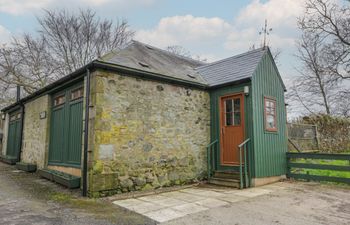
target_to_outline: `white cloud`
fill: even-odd
[[[210,43],[217,46],[221,44],[224,49],[230,51],[240,52],[248,50],[251,46],[260,47],[263,37],[258,34],[264,24],[266,18],[268,21],[268,26],[274,28],[268,38],[269,44],[275,48],[293,48],[295,40],[298,36],[297,22],[297,17],[303,13],[305,0],[270,0],[266,1],[260,0],[254,0],[240,11],[233,21],[229,22],[217,17],[210,18],[204,17],[195,17],[191,15],[177,16],[162,18],[154,28],[139,30],[136,34],[136,39],[161,47],[165,47],[169,45],[175,45],[190,46],[196,48],[199,41],[202,45]]]
[[[296,25],[296,18],[301,15],[304,9],[303,7],[306,0],[271,0],[264,2],[260,0],[255,0],[248,5],[241,11],[236,20],[236,24],[249,25],[263,24],[264,20],[267,19],[272,27],[283,27],[287,25],[288,27],[292,27]]]
[[[32,10],[35,10],[43,8],[47,6],[54,1],[50,0],[0,0],[0,11],[7,13],[16,15],[25,13]]]
[[[179,44],[184,45],[187,43],[192,43],[200,41],[203,42],[208,41],[219,38],[228,34],[231,28],[231,25],[220,18],[216,17],[211,18],[201,17],[195,17],[191,15],[186,15],[184,16],[180,16],[166,17],[161,19],[156,27],[152,29],[148,30],[139,30],[136,34],[136,39],[152,44],[156,45],[160,47],[165,47],[169,45],[175,45]]]
[[[11,37],[11,34],[9,30],[8,30],[4,27],[0,25],[0,45],[3,44],[4,44],[10,41]]]

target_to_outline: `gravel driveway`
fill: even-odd
[[[192,225],[196,224],[207,225],[257,225],[285,224],[290,225],[308,225],[329,224],[346,225],[350,224],[350,187],[346,186],[326,185],[315,183],[293,182],[282,182],[257,188],[242,190],[215,187],[206,185],[182,190],[121,201],[113,201],[88,199],[80,197],[79,190],[72,191],[40,178],[35,174],[30,174],[16,170],[14,167],[0,163],[0,224],[8,225],[17,224],[24,225],[35,224],[39,225],[50,224],[59,225],[82,224],[86,225],[101,224],[119,224],[123,225],[134,224],[156,224],[161,222],[165,225]],[[164,215],[172,218],[164,219]]]
[[[155,224],[154,221],[138,214],[124,209],[105,201],[84,198],[80,197],[80,190],[71,191],[48,181],[40,178],[35,174],[31,174],[16,170],[14,166],[9,166],[0,162],[0,224],[9,225],[71,225],[75,224],[90,225],[97,225],[118,224],[122,225],[135,224]]]

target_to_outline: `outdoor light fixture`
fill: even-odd
[[[244,86],[244,93],[246,96],[249,95],[249,86]]]
[[[5,114],[2,114],[1,117],[2,120],[5,120]]]

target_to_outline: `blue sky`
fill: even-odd
[[[72,10],[77,10],[88,7],[95,10],[100,17],[115,18],[124,18],[128,20],[131,26],[136,32],[135,39],[162,48],[171,45],[181,45],[193,53],[211,61],[217,60],[247,51],[253,45],[260,47],[263,38],[259,35],[259,31],[262,27],[266,18],[273,29],[269,38],[269,45],[274,49],[279,48],[282,52],[279,62],[279,69],[287,86],[291,83],[291,79],[297,74],[294,68],[299,66],[294,56],[295,52],[295,42],[299,36],[296,24],[296,18],[302,14],[304,0],[171,0],[37,0],[0,0],[0,43],[5,43],[9,41],[11,35],[16,35],[25,32],[34,32],[37,28],[36,17],[40,16],[43,8],[53,9],[58,8],[64,8]]]

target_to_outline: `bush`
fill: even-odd
[[[322,152],[334,153],[338,153],[345,152],[350,150],[350,119],[346,118],[337,117],[326,115],[317,115],[315,116],[303,117],[301,122],[304,123],[317,125],[318,134],[319,138],[319,147]]]

